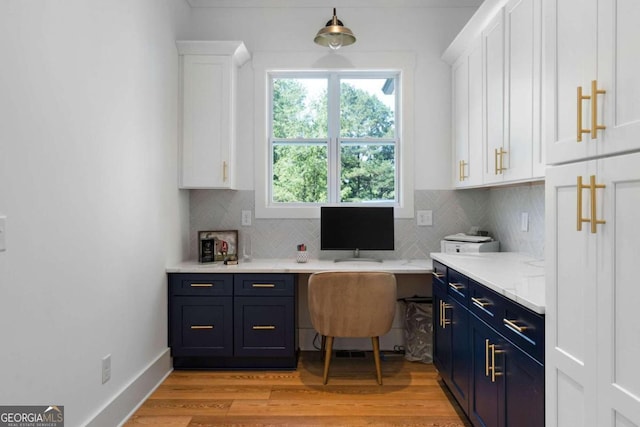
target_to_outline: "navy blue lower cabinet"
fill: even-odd
[[[292,274],[220,274],[198,273],[169,273],[169,315],[168,340],[175,369],[295,369],[297,364],[296,309],[296,277]]]
[[[532,311],[441,264],[434,261],[434,270],[439,273],[433,277],[434,325],[434,336],[433,361],[446,385],[474,426],[479,427],[544,427],[544,317]]]
[[[470,359],[471,351],[469,345],[469,310],[448,294],[445,287],[434,280],[433,285],[434,317],[434,363],[443,380],[465,412],[468,413],[471,372]]]

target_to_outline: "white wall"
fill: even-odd
[[[338,16],[357,36],[356,44],[341,49],[340,54],[348,58],[349,52],[409,52],[416,55],[414,128],[415,189],[450,189],[450,67],[440,59],[442,53],[476,9],[475,7],[441,8],[421,7],[338,7]],[[298,8],[270,7],[265,8],[240,7],[236,8],[199,8],[194,10],[191,26],[185,36],[192,39],[244,40],[250,52],[289,52],[293,55],[298,53],[325,52],[329,55],[329,49],[313,44],[314,35],[331,17],[331,8],[302,7]],[[241,158],[238,175],[239,189],[254,189],[253,147],[254,141],[253,101],[253,72],[250,61],[240,70],[239,83],[240,110],[238,139]]]
[[[89,421],[167,351],[166,264],[181,260],[188,249],[188,193],[176,190],[177,55],[174,42],[180,21],[188,19],[190,11],[183,0],[55,0],[39,1],[5,0],[0,5],[0,215],[7,215],[7,251],[0,253],[0,403],[5,404],[64,404],[67,426],[79,426]],[[101,385],[101,358],[109,353],[112,357],[112,381]],[[93,425],[115,425],[103,417]]]

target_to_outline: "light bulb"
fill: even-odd
[[[331,49],[336,50],[340,48],[342,46],[343,42],[343,35],[339,34],[332,34],[328,45]]]

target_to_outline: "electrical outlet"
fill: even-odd
[[[104,384],[110,380],[111,376],[111,355],[109,354],[102,359],[102,384]]]
[[[249,210],[242,210],[242,215],[241,222],[242,226],[251,226],[252,218],[252,212]]]
[[[417,225],[420,226],[429,226],[433,225],[433,221],[432,210],[421,210],[417,211]]]
[[[529,220],[528,213],[526,212],[522,212],[521,215],[521,231],[524,232],[528,232],[529,230]]]

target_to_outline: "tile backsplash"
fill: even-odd
[[[523,185],[515,187],[486,189],[452,190],[417,190],[414,194],[414,210],[433,210],[433,226],[417,226],[415,219],[395,219],[395,250],[370,253],[363,251],[361,257],[373,256],[388,259],[412,259],[428,257],[429,252],[440,252],[440,240],[447,235],[466,231],[472,226],[477,226],[487,231],[501,242],[501,250],[526,252],[542,258],[544,250],[544,185]],[[346,252],[320,251],[320,224],[318,219],[252,219],[252,226],[241,226],[241,210],[254,211],[254,192],[250,190],[191,190],[190,195],[190,217],[191,259],[197,258],[197,230],[238,230],[241,256],[243,243],[248,237],[251,241],[251,252],[253,258],[294,258],[297,244],[306,243],[311,258],[329,259],[352,256]],[[520,232],[520,212],[529,212],[529,232]]]

